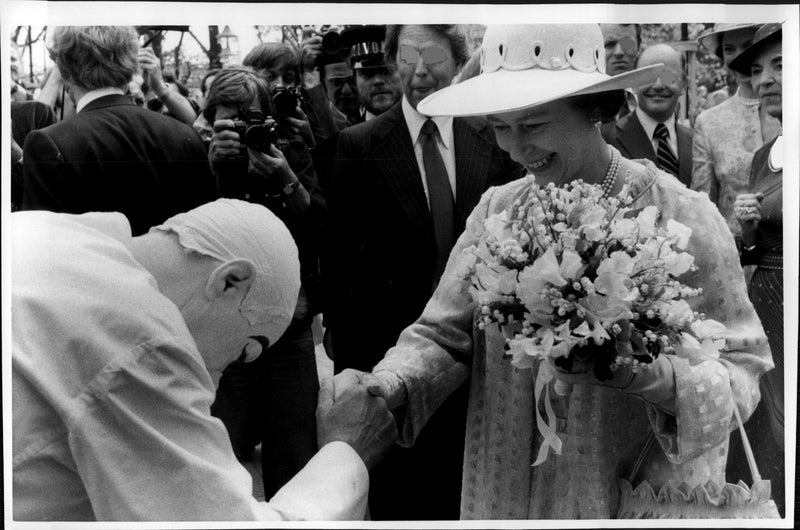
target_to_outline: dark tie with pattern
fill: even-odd
[[[662,169],[672,174],[677,177],[679,173],[679,163],[670,146],[669,139],[669,132],[666,126],[662,123],[658,123],[653,134],[657,139],[657,165]]]
[[[421,132],[423,161],[428,189],[430,205],[436,244],[437,255],[434,284],[438,282],[439,277],[443,271],[451,250],[455,242],[454,227],[454,199],[447,172],[436,142],[436,124],[429,118],[422,127]]]

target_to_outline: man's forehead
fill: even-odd
[[[634,24],[600,24],[601,31],[605,40],[618,39],[625,37],[635,38],[636,34],[636,29]]]

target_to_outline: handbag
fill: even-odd
[[[684,483],[677,485],[668,482],[657,494],[647,481],[643,481],[634,489],[632,485],[646,454],[655,442],[655,433],[651,434],[628,479],[619,479],[620,505],[617,517],[621,519],[675,519],[698,518],[729,519],[771,519],[780,518],[776,504],[771,498],[771,482],[761,478],[745,431],[738,411],[738,407],[734,406],[735,415],[754,485],[748,487],[742,480],[735,484],[727,483],[721,486],[712,481],[693,488]]]

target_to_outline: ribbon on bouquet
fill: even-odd
[[[536,420],[538,429],[543,438],[536,461],[531,466],[538,466],[546,461],[549,453],[549,448],[552,448],[556,455],[561,455],[562,443],[556,433],[557,420],[551,402],[549,384],[554,378],[555,374],[552,367],[546,360],[542,360],[539,364],[534,386],[534,395],[535,399],[534,406],[536,413]],[[544,394],[545,404],[545,410],[547,417],[547,421],[542,417],[538,403]]]

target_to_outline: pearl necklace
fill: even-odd
[[[613,188],[616,181],[620,165],[620,156],[619,151],[609,146],[612,156],[610,164],[606,174],[602,182],[601,186],[604,196],[608,196]]]

